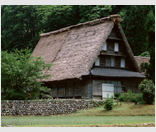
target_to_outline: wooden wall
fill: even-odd
[[[133,92],[138,92],[138,86],[142,80],[143,79],[137,78],[117,78],[101,77],[85,76],[87,77],[83,77],[80,81],[80,79],[74,79],[61,81],[51,82],[46,82],[45,85],[46,86],[51,89],[50,95],[54,98],[75,98],[90,99],[94,97],[101,97],[102,95],[102,82],[107,80],[110,81],[121,81],[122,87],[125,92],[126,92],[130,89]]]
[[[46,86],[51,89],[50,95],[54,98],[81,98],[82,94],[82,81],[78,79],[73,79],[69,80],[58,81],[52,82],[46,82],[45,81],[44,86]]]
[[[130,89],[132,92],[137,93],[139,92],[138,87],[141,82],[143,79],[139,78],[122,78],[123,85],[125,88],[126,92]]]
[[[93,77],[92,80],[92,96],[102,96],[102,82],[106,80],[111,81],[121,81],[122,86],[122,90],[125,92],[126,92],[130,89],[131,91],[135,93],[139,92],[138,87],[141,82],[143,79],[139,78],[114,78],[98,77]]]

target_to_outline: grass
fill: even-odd
[[[1,116],[1,126],[5,126],[10,125],[18,127],[19,126],[54,126],[64,126],[68,127],[70,126],[74,126],[78,127],[79,126],[83,127],[88,126],[86,127],[93,126],[91,127],[99,126],[103,126],[101,127],[108,126],[144,126],[144,122],[147,126],[155,126],[155,105],[136,105],[133,103],[122,103],[121,105],[117,105],[114,109],[110,111],[104,110],[103,106],[102,106],[95,108],[82,110],[78,110],[77,112],[69,114],[65,114],[52,116],[25,116],[21,117],[13,116]]]
[[[144,123],[155,122],[155,117],[153,116],[106,116],[108,117],[104,116],[45,116],[47,117],[39,116],[31,117],[33,116],[29,117],[1,117],[1,126],[13,125],[14,126],[59,126],[63,125],[66,126],[73,126],[78,125],[82,126],[91,125],[101,125],[106,124],[104,125],[113,124],[119,124]]]
[[[133,103],[123,103],[120,105],[118,105],[114,107],[114,109],[110,111],[104,110],[103,106],[98,107],[90,109],[80,110],[75,113],[69,114],[72,116],[120,116],[118,115],[123,116],[155,116],[155,105],[144,105],[138,104],[140,105],[136,105]]]

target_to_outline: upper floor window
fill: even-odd
[[[107,49],[107,42],[105,42],[103,47],[102,50],[106,51]]]
[[[95,66],[109,67],[124,68],[125,68],[125,58],[123,57],[115,56],[111,56],[108,55],[104,56],[98,56],[98,57],[95,62]]]
[[[99,55],[95,62],[95,66],[100,66],[100,60]]]
[[[106,56],[105,59],[105,67],[114,67],[115,65],[115,61],[114,56]]]
[[[106,51],[110,53],[119,52],[119,43],[111,41],[107,41],[109,42],[105,42],[102,49],[104,51]]]
[[[125,67],[125,58],[121,58],[121,60],[120,67],[123,68]]]
[[[117,52],[119,51],[119,44],[116,42],[115,41],[114,47],[114,51]]]

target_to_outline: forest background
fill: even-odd
[[[33,50],[37,44],[40,38],[39,34],[48,32],[60,29],[68,26],[77,24],[108,16],[113,14],[117,14],[121,15],[122,19],[121,25],[124,31],[132,50],[134,55],[137,56],[141,55],[142,56],[150,57],[150,65],[144,65],[150,75],[150,79],[152,79],[155,83],[155,5],[1,5],[1,51],[9,51],[7,52],[13,51],[16,49],[24,49],[28,48]]]

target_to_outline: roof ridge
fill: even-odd
[[[117,14],[113,14],[115,15],[111,15],[108,17],[104,17],[99,19],[95,19],[91,21],[86,21],[88,22],[81,23],[74,25],[69,26],[61,29],[49,32],[40,34],[40,37],[48,36],[52,34],[56,34],[62,32],[70,30],[71,28],[78,27],[84,25],[94,25],[105,22],[106,21],[113,21],[115,23],[119,24],[120,26],[121,16]]]

